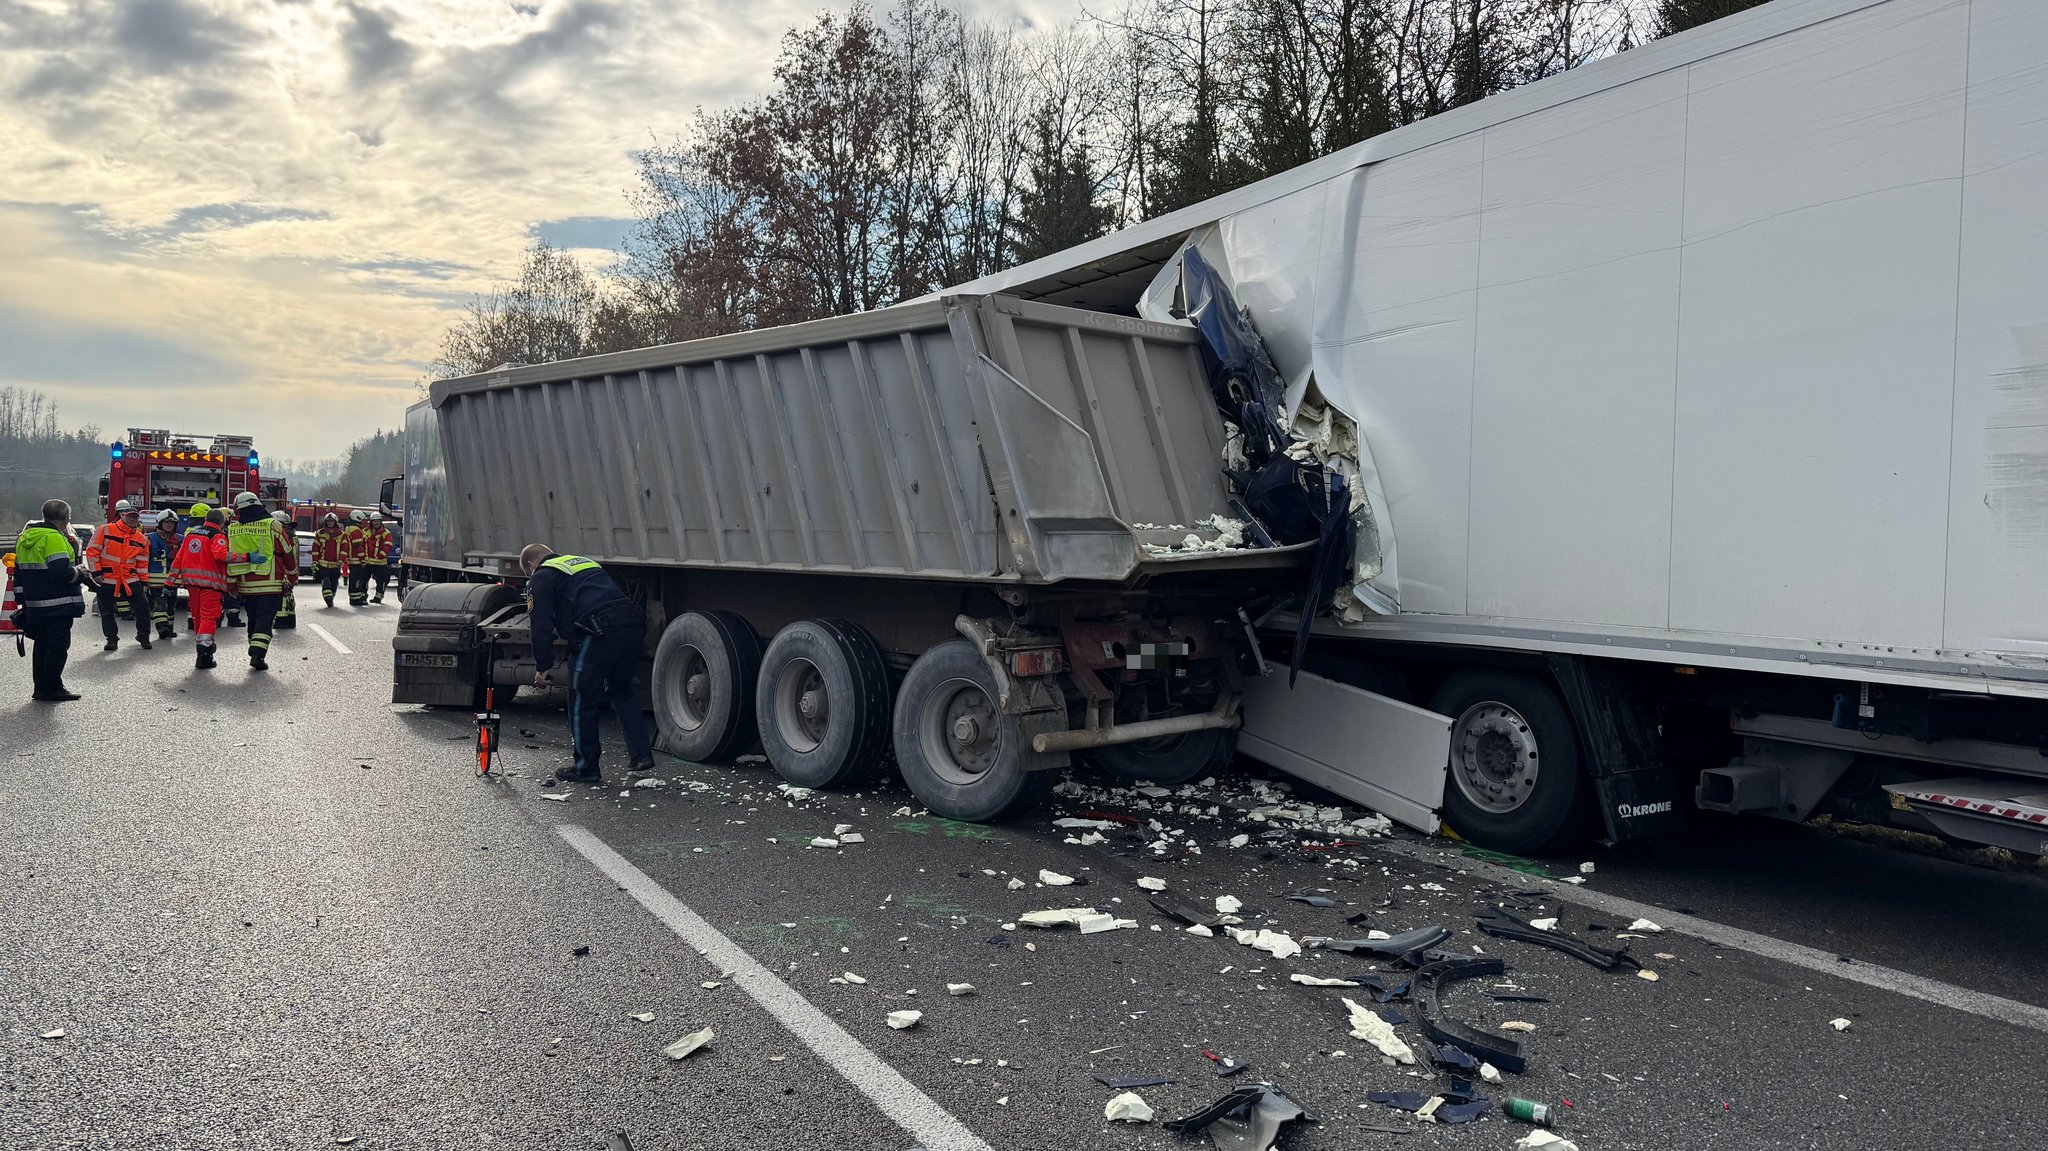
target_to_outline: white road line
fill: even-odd
[[[1418,844],[1390,841],[1371,844],[1370,849],[1387,851],[1421,862],[1462,870],[1522,889],[1541,884],[1556,901],[1594,909],[1620,919],[1648,918],[1669,931],[1690,935],[1718,946],[1748,952],[1839,979],[1860,983],[2001,1022],[2048,1033],[2048,1009],[1858,960],[1843,962],[1837,954],[1560,881],[1527,875],[1498,865]]]
[[[321,625],[308,621],[307,626],[321,637],[335,650],[341,654],[352,654],[351,649],[344,645]]]
[[[718,930],[589,831],[575,825],[559,825],[555,830],[568,844],[737,984],[756,1002],[929,1151],[994,1151],[987,1143],[829,1017]]]

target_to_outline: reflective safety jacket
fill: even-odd
[[[387,564],[392,545],[392,534],[382,521],[365,524],[366,536],[364,564],[371,566],[383,566]]]
[[[257,595],[282,593],[288,582],[296,584],[296,539],[285,527],[260,508],[248,508],[240,513],[252,517],[229,524],[226,531],[229,556],[226,570],[238,595]]]
[[[545,560],[527,585],[531,606],[529,617],[530,641],[537,671],[548,671],[554,664],[553,642],[557,633],[574,648],[586,636],[644,624],[644,614],[597,562],[574,555],[558,555]]]
[[[351,522],[342,532],[342,551],[344,560],[351,565],[368,563],[369,533],[366,525]]]
[[[316,569],[335,569],[341,566],[344,558],[343,545],[345,529],[338,526],[331,529],[323,527],[316,531],[313,542],[313,557]]]
[[[175,561],[184,532],[176,531],[168,535],[160,531],[147,532],[149,549],[147,582],[152,588],[165,586],[172,565]]]
[[[118,594],[127,595],[132,586],[146,582],[150,545],[139,527],[132,528],[118,520],[98,527],[85,551],[86,564],[96,578],[113,586]]]
[[[172,571],[172,582],[186,588],[225,592],[229,590],[227,570],[228,542],[225,532],[211,524],[202,523],[185,532]]]
[[[39,520],[25,526],[16,546],[14,575],[17,604],[30,616],[44,618],[81,617],[85,614],[78,549],[74,538],[68,531],[56,529]]]

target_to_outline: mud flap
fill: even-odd
[[[1585,768],[1593,784],[1607,840],[1617,843],[1675,833],[1685,827],[1675,783],[1662,757],[1655,732],[1625,681],[1601,664],[1565,654],[1551,654],[1548,662],[1577,724],[1582,742]]]

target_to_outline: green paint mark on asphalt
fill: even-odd
[[[1542,864],[1529,859],[1468,844],[1462,846],[1462,853],[1466,856],[1508,868],[1517,872],[1541,878],[1556,878]]]
[[[946,838],[959,839],[972,839],[990,842],[1003,842],[1003,837],[997,835],[990,829],[981,825],[940,818],[925,820],[904,820],[891,824],[897,830],[926,837],[936,830]]]
[[[863,933],[854,926],[851,920],[843,917],[814,917],[798,921],[789,926],[779,923],[759,923],[738,925],[729,932],[738,941],[769,946],[779,950],[818,950],[828,946],[839,946],[865,938]]]

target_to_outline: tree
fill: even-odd
[[[440,354],[429,366],[439,376],[467,375],[507,364],[538,363],[584,355],[586,333],[599,301],[598,287],[574,256],[538,240],[526,251],[518,281],[500,283],[471,301],[464,315],[445,333]]]
[[[1098,201],[1100,182],[1085,139],[1062,141],[1056,110],[1047,107],[1035,120],[1029,186],[1021,192],[1016,225],[1018,262],[1029,261],[1106,234],[1115,223],[1114,209]]]
[[[1658,0],[1658,35],[1665,36],[1686,30],[1757,6],[1766,0]]]

